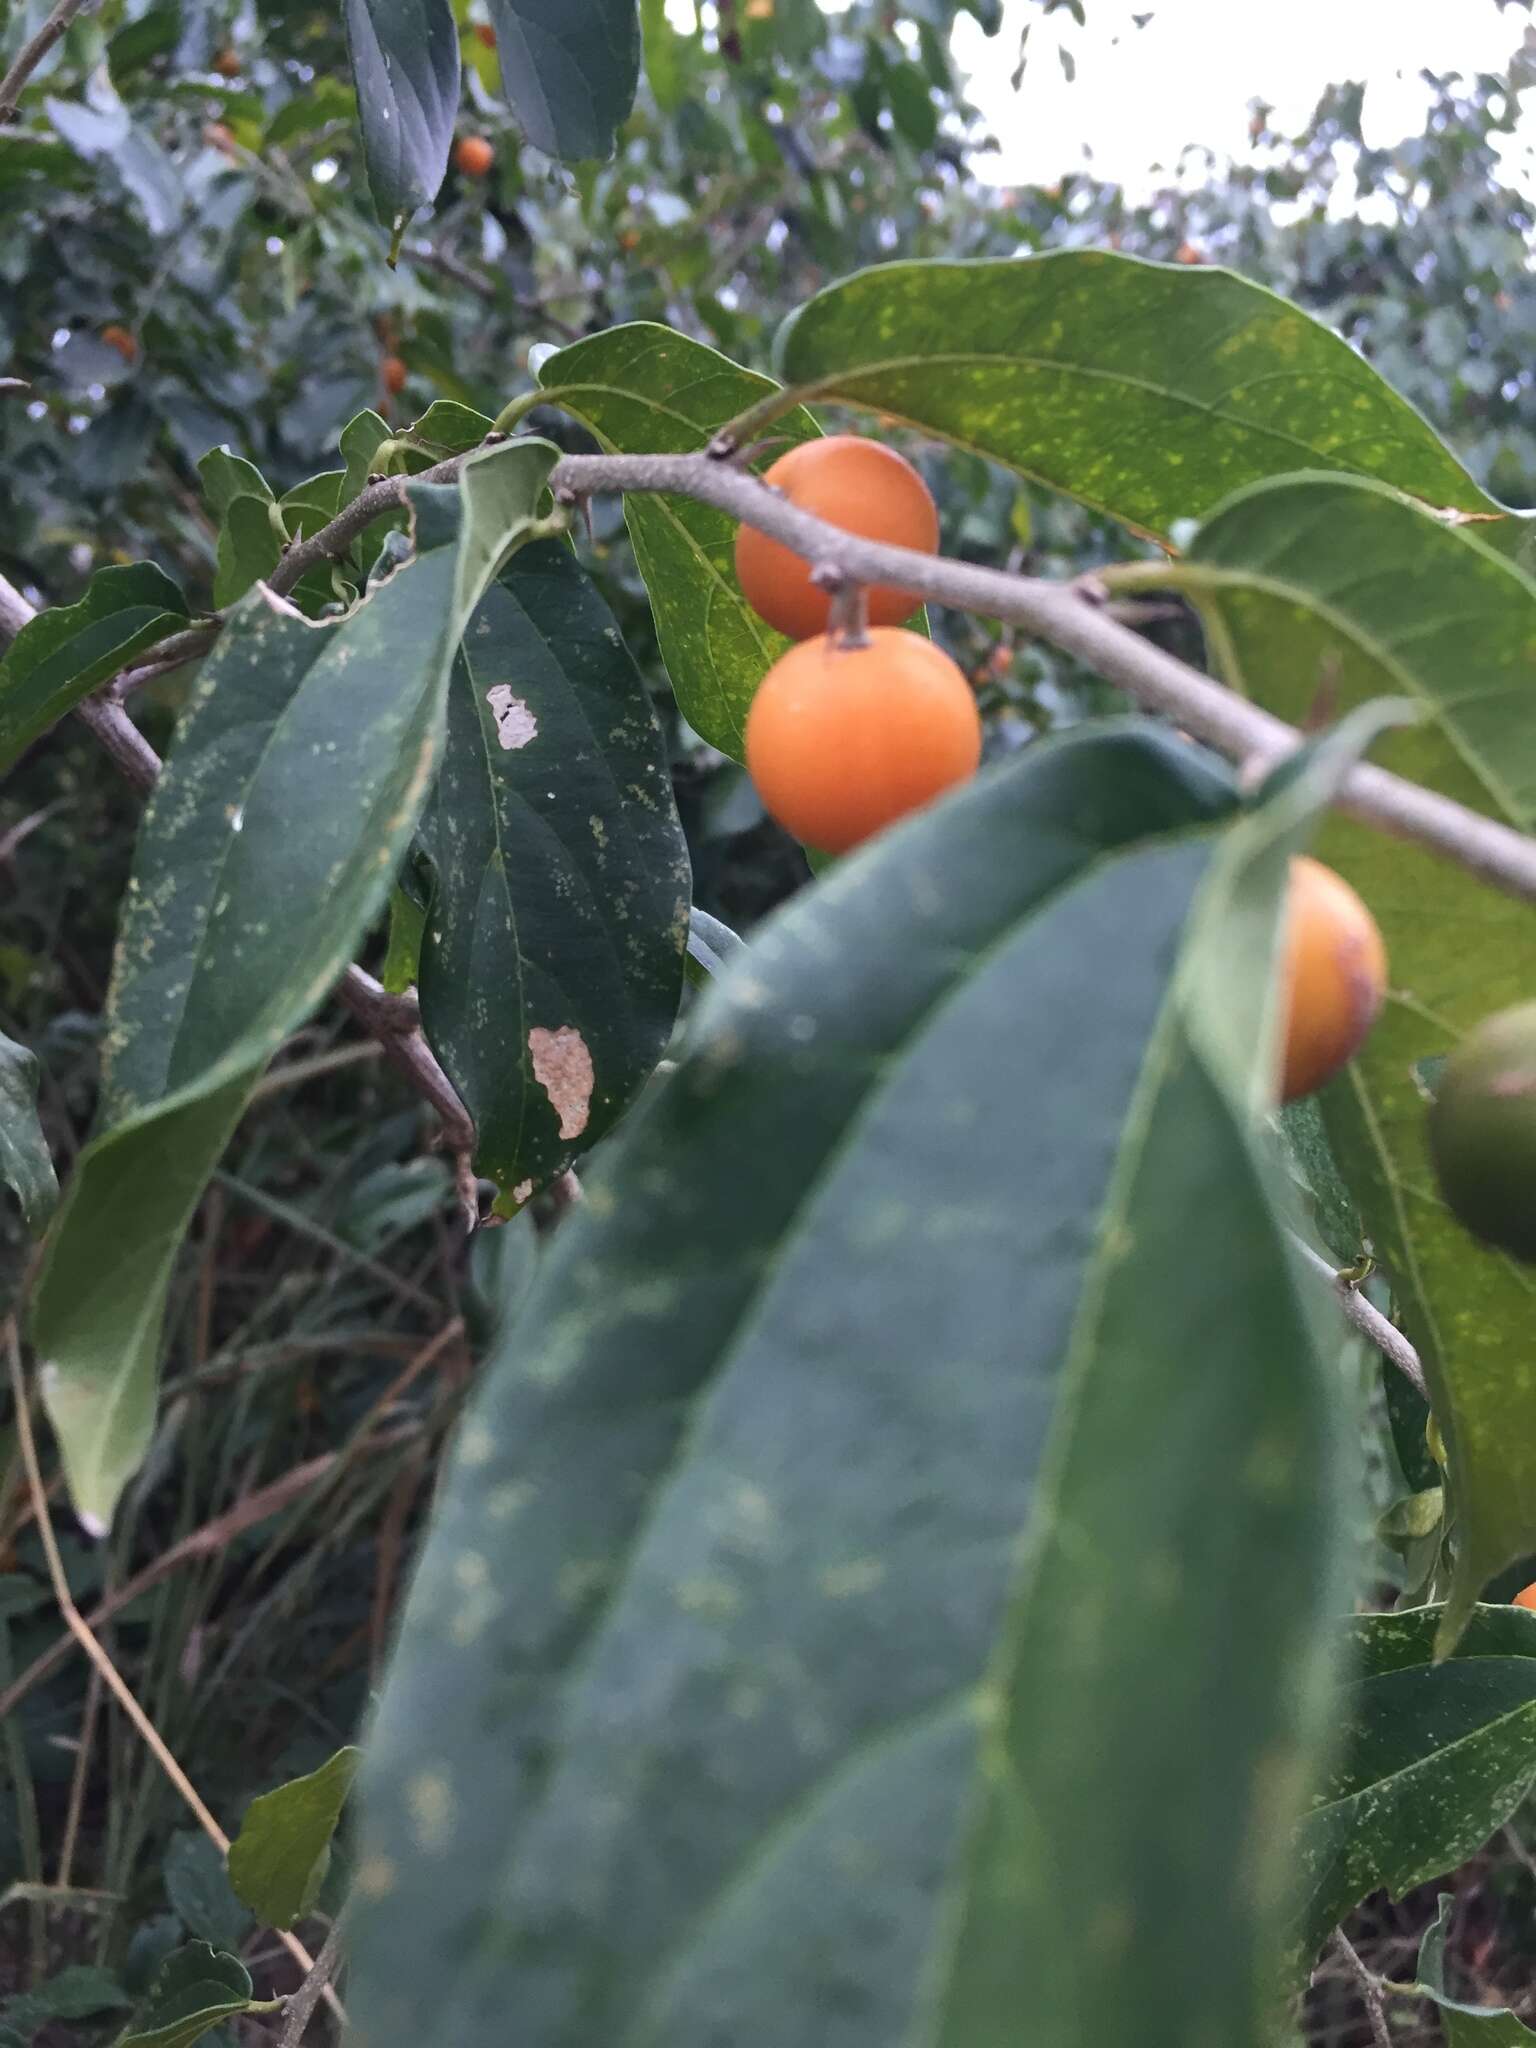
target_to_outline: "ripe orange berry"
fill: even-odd
[[[786,651],[768,672],[754,697],[747,720],[745,746],[748,770],[768,813],[801,841],[829,854],[845,851],[975,773],[980,757],[981,727],[973,692],[950,656],[917,634],[891,627],[874,627],[863,645],[849,645],[827,635]]]
[[[408,380],[409,373],[406,363],[398,356],[391,353],[382,358],[380,368],[381,380],[386,391],[393,395],[399,394],[404,388]]]
[[[488,174],[495,160],[495,152],[492,145],[486,138],[479,136],[467,136],[460,139],[455,148],[454,159],[456,166],[465,176],[475,179],[483,178]]]
[[[1287,1102],[1315,1091],[1346,1064],[1366,1038],[1380,1010],[1387,983],[1387,957],[1379,928],[1359,896],[1336,872],[1305,855],[1291,862],[1284,963],[1287,1008],[1281,1098]]]
[[[1192,243],[1184,241],[1176,252],[1175,260],[1182,265],[1200,265],[1206,262],[1206,258],[1202,251]]]
[[[213,68],[217,74],[226,79],[233,79],[239,75],[242,67],[240,57],[234,49],[226,47],[217,54],[213,61]]]
[[[913,467],[888,446],[856,436],[839,435],[804,443],[781,456],[765,473],[765,481],[779,490],[798,508],[867,539],[931,553],[938,549],[938,513],[926,485]],[[810,565],[791,550],[750,527],[739,527],[734,551],[737,576],[748,602],[766,622],[793,638],[803,640],[827,631],[830,598],[810,580]],[[869,617],[874,626],[897,626],[907,619],[920,601],[912,594],[889,586],[872,586],[868,592]]]
[[[120,324],[112,323],[103,328],[100,337],[103,343],[112,348],[131,366],[138,360],[139,346],[133,335]]]
[[[1536,1609],[1536,1582],[1532,1582],[1515,1595],[1511,1604],[1529,1609]]]

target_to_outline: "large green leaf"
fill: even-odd
[[[467,462],[456,486],[412,486],[418,553],[337,627],[317,627],[254,596],[235,614],[201,673],[174,750],[145,815],[118,948],[105,1046],[103,1129],[81,1157],[53,1231],[34,1307],[33,1334],[46,1365],[43,1386],[76,1508],[91,1525],[104,1525],[150,1439],[161,1313],[176,1251],[201,1189],[270,1053],[332,987],[384,898],[439,757],[447,674],[460,633],[509,544],[527,534],[556,451],[529,439]]]
[[[317,1770],[288,1782],[252,1801],[228,1854],[228,1875],[234,1890],[264,1926],[287,1929],[311,1910],[329,1868],[332,1840],[355,1775],[361,1752],[351,1746],[340,1749]]]
[[[1509,514],[1478,487],[1422,418],[1340,337],[1261,286],[1219,268],[1164,265],[1103,250],[1074,250],[1003,261],[893,263],[858,273],[812,297],[781,330],[777,364],[788,385],[812,387],[806,395],[867,405],[989,456],[1151,534],[1166,537],[1176,520],[1201,516],[1238,487],[1284,472],[1321,468],[1379,477],[1439,507],[1507,520]]]
[[[529,143],[551,155],[566,160],[605,158],[613,154],[617,127],[627,118],[634,101],[640,71],[640,34],[637,0],[488,0],[503,83]]]
[[[36,1056],[0,1033],[0,1182],[14,1190],[26,1226],[35,1233],[43,1228],[57,1203],[58,1187],[50,1153],[38,1116],[36,1105],[39,1071]]]
[[[187,623],[187,605],[177,585],[151,562],[97,570],[84,596],[74,605],[43,610],[21,629],[0,665],[0,774],[10,767],[28,745],[99,684],[133,661],[136,655]]]
[[[639,492],[625,499],[626,521],[652,604],[660,648],[679,706],[699,735],[736,760],[743,759],[743,731],[752,696],[767,669],[788,644],[749,609],[737,583],[732,562],[736,522],[717,510],[686,499]],[[692,452],[701,449],[726,421],[773,390],[772,384],[707,347],[663,326],[636,322],[584,340],[549,357],[540,368],[540,382],[588,424],[605,448],[622,452]],[[798,410],[775,422],[774,440],[795,443],[817,435],[810,416]]]
[[[1217,665],[1228,681],[1291,722],[1305,722],[1319,697],[1332,709],[1390,690],[1419,704],[1423,722],[1387,735],[1374,751],[1382,766],[1526,830],[1536,824],[1536,584],[1468,529],[1451,528],[1393,492],[1356,480],[1313,476],[1279,481],[1239,495],[1204,524],[1184,561],[1154,573],[1188,592],[1200,609]],[[1383,1017],[1350,1072],[1322,1098],[1331,1138],[1424,1362],[1449,1447],[1457,1504],[1457,1570],[1448,1633],[1493,1573],[1536,1548],[1536,1384],[1530,1372],[1536,1274],[1475,1244],[1440,1201],[1427,1153],[1424,1094],[1414,1069],[1490,1011],[1531,994],[1536,922],[1530,907],[1494,892],[1459,867],[1342,817],[1327,819],[1315,850],[1354,882],[1382,925],[1391,963],[1391,994]]]
[[[487,1370],[446,1481],[365,1765],[365,1815],[349,2006],[363,2034],[426,2048],[501,2048],[512,2013],[521,2048],[970,2044],[1024,2038],[1050,2048],[1135,2038],[1150,2010],[1171,2039],[1257,2039],[1256,1986],[1319,1702],[1315,1652],[1336,1543],[1330,1383],[1314,1339],[1312,1283],[1297,1273],[1238,1099],[1267,1073],[1263,1013],[1294,811],[1222,831],[1227,785],[1174,739],[1135,724],[1045,742],[842,863],[780,916],[709,990],[680,1068],[642,1104],[596,1170]]]
[[[1452,1895],[1441,1895],[1436,1920],[1425,1933],[1420,1950],[1415,1989],[1434,2003],[1446,2048],[1530,2048],[1536,2036],[1510,2009],[1461,2002],[1450,1997],[1445,1986],[1445,1949],[1456,1901]]]
[[[1432,1609],[1357,1618],[1349,1625],[1350,1647],[1361,1671],[1341,1696],[1342,1746],[1298,1835],[1307,1893],[1299,1940],[1302,1963],[1310,1964],[1336,1924],[1365,1896],[1380,1887],[1397,1894],[1454,1868],[1477,1850],[1516,1808],[1536,1777],[1536,1616],[1516,1609],[1476,1608],[1455,1657],[1432,1663],[1438,1612]]]
[[[342,10],[355,85],[364,158],[373,204],[395,247],[414,213],[434,199],[446,173],[460,93],[460,48],[450,0],[343,0]]]
[[[423,939],[419,980],[424,1030],[477,1123],[477,1167],[497,1183],[505,1211],[611,1129],[655,1067],[671,1033],[680,995],[691,889],[688,856],[671,789],[664,741],[641,678],[605,605],[568,549],[554,542],[522,550],[479,605],[454,671],[438,800],[438,881]]]

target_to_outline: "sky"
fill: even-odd
[[[1301,127],[1327,83],[1364,79],[1364,126],[1367,143],[1389,145],[1416,131],[1428,99],[1420,70],[1501,70],[1531,17],[1516,5],[1501,12],[1495,0],[1135,0],[1084,0],[1087,27],[1079,27],[1064,8],[1042,19],[1036,0],[1005,0],[1005,25],[995,38],[985,38],[971,16],[959,18],[953,48],[961,70],[971,75],[967,93],[1003,146],[1000,156],[975,159],[976,173],[1001,185],[1052,182],[1069,169],[1085,168],[1143,198],[1165,180],[1152,173],[1154,164],[1172,167],[1185,144],[1205,144],[1225,159],[1248,153],[1248,102],[1257,96],[1275,105],[1275,126],[1288,133]],[[1536,188],[1528,153],[1536,137],[1536,94],[1532,92],[1525,127],[1505,165],[1512,183]],[[1011,87],[1021,27],[1033,20],[1020,90]],[[1069,83],[1057,53],[1058,44],[1069,50],[1077,75]],[[1151,15],[1138,30],[1135,15]]]

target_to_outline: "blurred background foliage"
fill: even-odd
[[[1497,151],[1529,76],[1522,46],[1505,75],[1434,78],[1424,129],[1387,149],[1365,145],[1358,86],[1335,86],[1300,134],[1277,133],[1255,106],[1250,160],[1226,165],[1194,149],[1144,201],[1074,170],[1050,186],[1004,189],[952,58],[949,0],[857,0],[837,14],[805,0],[642,0],[647,78],[614,162],[565,169],[518,142],[478,0],[457,0],[466,80],[459,130],[494,145],[488,176],[451,174],[393,269],[365,187],[338,11],[299,0],[110,0],[76,21],[0,134],[0,375],[19,383],[0,390],[0,570],[39,604],[71,601],[100,565],[151,557],[209,607],[218,530],[195,465],[219,443],[254,461],[280,493],[335,465],[339,429],[365,406],[402,425],[443,397],[493,413],[531,384],[529,354],[630,319],[661,321],[761,368],[780,320],[829,279],[892,257],[976,257],[1097,243],[1180,263],[1224,263],[1284,293],[1348,335],[1509,503],[1536,503],[1536,305],[1530,204],[1503,182]],[[393,1597],[486,1321],[496,1266],[520,1273],[537,1255],[535,1219],[460,1246],[444,1164],[421,1147],[428,1120],[338,1016],[325,1012],[287,1049],[242,1128],[202,1214],[172,1299],[161,1440],[105,1548],[69,1547],[79,1600],[114,1602],[106,1637],[167,1736],[227,1824],[248,1798],[351,1738],[381,1665]],[[180,1930],[230,1941],[233,1904],[154,1765],[58,1640],[10,1427],[0,1428],[0,1702],[21,1678],[1,1744],[0,1883],[61,1883],[103,1893],[48,1912],[17,1894],[0,1917],[0,1989],[44,1977],[64,1959],[109,1963],[130,1992]],[[98,1025],[138,805],[80,727],[69,721],[33,748],[0,792],[0,1027],[40,1053],[46,1126],[63,1170],[86,1135],[94,1103]],[[800,851],[764,820],[748,783],[675,714],[617,506],[597,504],[588,555],[664,710],[701,907],[745,928],[804,878]],[[907,442],[941,499],[945,551],[1060,577],[1139,545],[1090,514],[962,455]],[[980,684],[994,751],[1108,701],[1102,687],[994,623],[943,615],[933,623]],[[998,67],[1057,61],[1035,41],[1004,43],[997,0],[970,0]],[[189,679],[183,671],[134,704],[162,749]],[[47,11],[0,3],[0,66]],[[206,1547],[145,1587],[137,1576],[191,1536]],[[20,1278],[22,1242],[10,1209],[0,1212],[0,1256]],[[546,409],[537,426],[577,448],[581,431]],[[1497,1867],[1506,1891],[1532,1884],[1525,1862]],[[1076,0],[1038,0],[1031,18],[1082,12]],[[1194,651],[1177,615],[1151,627]],[[241,1518],[270,1486],[281,1497],[255,1521]]]

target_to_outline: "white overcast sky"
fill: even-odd
[[[1005,0],[1005,25],[996,38],[984,38],[971,16],[961,16],[953,41],[956,58],[969,77],[969,95],[1002,145],[1001,156],[976,160],[979,175],[1001,184],[1049,183],[1070,169],[1087,168],[1141,196],[1163,181],[1149,174],[1154,163],[1171,170],[1185,144],[1207,145],[1223,157],[1241,158],[1248,152],[1248,102],[1258,96],[1275,105],[1277,126],[1290,133],[1301,126],[1326,84],[1352,78],[1365,80],[1364,123],[1368,143],[1391,144],[1416,131],[1429,96],[1418,72],[1501,70],[1531,18],[1519,6],[1500,10],[1495,0],[1251,0],[1085,0],[1087,26],[1080,29],[1064,9],[1042,19],[1033,0]],[[1529,114],[1515,150],[1505,158],[1510,181],[1530,189],[1534,122]],[[1021,89],[1010,88],[1021,26],[1034,20]],[[1077,74],[1069,84],[1056,54],[1059,43],[1071,51]],[[1138,30],[1131,16],[1149,13],[1153,18]],[[1524,103],[1536,115],[1536,91]]]

